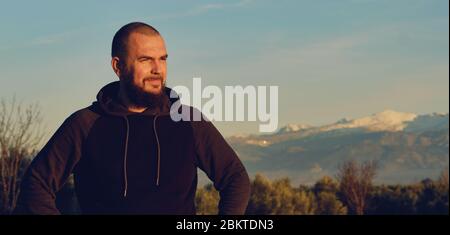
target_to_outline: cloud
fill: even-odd
[[[323,36],[314,40],[289,42],[290,39],[280,39],[276,42],[267,42],[266,49],[240,63],[244,69],[254,71],[269,64],[274,66],[279,65],[287,69],[292,68],[296,71],[311,71],[316,75],[320,74],[335,77],[340,71],[344,75],[350,73],[354,74],[355,70],[362,72],[365,70],[359,66],[366,66],[373,67],[377,64],[379,65],[384,64],[389,67],[389,62],[396,63],[403,61],[412,62],[414,59],[390,49],[401,48],[404,42],[399,40],[399,36],[406,32],[417,32],[421,29],[413,25],[401,22],[396,24],[384,25],[367,29],[360,31],[355,31],[342,35],[333,35]],[[430,42],[435,42],[442,39],[430,35],[425,38],[420,35],[410,39],[415,42],[420,41]],[[262,37],[263,38],[270,38],[270,35]],[[384,49],[386,53],[381,53]]]
[[[222,3],[211,3],[197,6],[188,10],[184,12],[178,13],[168,14],[152,17],[150,18],[153,20],[165,20],[172,19],[181,18],[200,15],[211,11],[228,9],[231,8],[240,8],[248,5],[249,4],[254,2],[256,0],[239,0],[241,1]]]
[[[29,44],[31,46],[47,45],[56,43],[61,42],[70,37],[73,33],[71,32],[64,32],[62,33],[54,34],[50,35],[42,36],[32,39]]]
[[[310,173],[314,174],[318,174],[323,172],[323,170],[319,164],[315,163],[310,169],[310,171],[309,169]]]
[[[26,41],[19,41],[14,44],[12,43],[0,48],[0,51],[3,51],[19,49],[23,49],[48,45],[51,45],[64,42],[82,34],[99,26],[98,24],[96,25],[92,24],[90,25],[86,25],[81,27],[65,30],[67,31],[58,32],[45,35],[38,36]]]
[[[0,51],[3,51],[21,49],[28,48],[38,46],[49,45],[61,42],[68,38],[71,34],[67,32],[62,32],[64,33],[46,35],[44,36],[40,36],[32,39],[28,41],[19,42],[18,44],[11,44],[1,47],[0,46]]]
[[[192,15],[193,14],[199,14],[207,12],[213,10],[218,10],[228,8],[234,8],[243,7],[253,2],[255,0],[239,0],[241,1],[230,3],[215,3],[202,5],[195,8],[190,11]]]

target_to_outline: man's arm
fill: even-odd
[[[197,152],[197,163],[200,169],[202,169],[214,183],[215,188],[219,191],[220,195],[219,210],[219,214],[244,214],[250,197],[250,181],[247,173],[243,165],[237,155],[210,121],[192,121]]]
[[[24,174],[21,185],[19,197],[14,214],[60,214],[55,202],[56,194],[64,184],[79,160],[81,156],[81,148],[83,132],[81,126],[83,122],[78,111],[65,120],[41,151],[36,156]]]

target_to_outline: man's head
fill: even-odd
[[[113,39],[111,55],[112,57],[111,64],[114,71],[120,79],[122,88],[131,102],[135,105],[142,107],[154,104],[155,106],[160,101],[165,87],[167,64],[166,66],[167,53],[164,41],[159,32],[151,26],[144,23],[134,22],[124,26],[117,31]]]

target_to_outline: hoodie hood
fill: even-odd
[[[118,97],[120,85],[120,81],[116,81],[108,84],[101,88],[97,95],[97,101],[93,102],[93,106],[98,110],[106,114],[116,116],[125,116],[131,114],[137,114],[132,112],[131,112],[119,101]],[[149,107],[144,111],[139,114],[144,115],[160,115],[169,114],[171,105],[175,102],[179,100],[179,96],[177,94],[175,98],[169,98],[172,91],[172,89],[165,86],[163,97],[163,101],[160,107]]]

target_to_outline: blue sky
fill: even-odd
[[[169,55],[168,68],[168,86],[184,85],[190,87],[194,76],[202,77],[204,85],[279,85],[279,126],[289,123],[303,123],[317,125],[333,122],[344,117],[356,118],[389,109],[415,113],[448,112],[449,102],[449,0],[294,0],[150,1],[49,1],[1,1],[0,11],[0,97],[9,99],[14,95],[24,103],[39,102],[49,134],[53,132],[69,114],[90,104],[102,86],[117,79],[110,67],[110,43],[116,30],[130,21],[143,21],[156,27],[165,38]],[[225,136],[240,133],[254,133],[258,131],[258,123],[240,122],[215,123]]]

